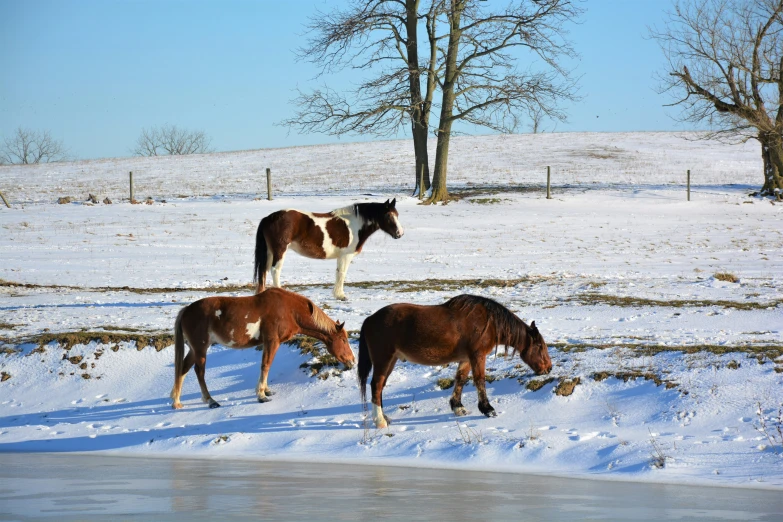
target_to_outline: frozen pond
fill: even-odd
[[[783,498],[779,491],[673,486],[667,485],[566,479],[526,475],[456,471],[382,466],[333,465],[223,460],[146,459],[82,455],[0,453],[0,520],[103,520],[119,517],[123,520],[243,520],[247,519],[302,520],[367,520],[378,519],[417,520],[779,520],[783,519]]]

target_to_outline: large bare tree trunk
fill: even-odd
[[[418,10],[419,0],[406,0],[407,61],[408,65],[411,102],[411,113],[412,133],[415,155],[415,193],[422,192],[430,188],[430,177],[428,161],[427,138],[427,110],[421,93],[419,59],[418,54]],[[419,186],[422,179],[422,171],[424,187]]]
[[[779,197],[783,196],[783,140],[779,137],[768,137],[760,134],[759,141],[761,141],[763,165],[764,169],[764,184],[761,191],[761,195],[770,195]]]
[[[449,41],[447,50],[446,65],[443,81],[441,110],[437,138],[436,154],[432,190],[428,203],[446,202],[449,198],[446,181],[447,173],[449,148],[451,131],[453,120],[453,112],[455,97],[455,84],[457,77],[457,58],[462,30],[460,26],[462,12],[465,7],[464,0],[450,0],[451,4],[449,15]]]

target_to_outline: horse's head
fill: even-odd
[[[342,323],[337,322],[335,330],[326,344],[327,351],[345,365],[347,369],[351,369],[355,362],[355,358],[348,341],[347,331],[344,327],[344,322]]]
[[[403,228],[399,222],[398,213],[395,207],[396,202],[396,198],[391,201],[387,200],[383,205],[381,216],[377,220],[378,226],[385,232],[394,238],[397,239],[403,236],[404,232]]]
[[[524,362],[538,375],[546,374],[550,372],[552,368],[552,363],[548,353],[548,347],[542,336],[533,321],[530,326],[528,333],[529,340],[521,350],[517,347]]]

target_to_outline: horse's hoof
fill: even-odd
[[[212,409],[220,407],[220,405],[218,402],[214,401],[213,401],[209,403],[209,408]]]
[[[182,409],[183,407],[183,405],[181,403],[177,402],[178,403],[173,403],[172,406],[173,409]]]
[[[465,416],[469,414],[469,412],[465,407],[461,406],[458,407],[454,409],[453,408],[453,412],[457,417]]]
[[[277,393],[269,389],[266,389],[265,391],[265,395],[267,396],[271,396],[276,394]]]
[[[271,399],[265,396],[258,396],[257,398],[259,403],[263,403],[270,402],[271,400]]]
[[[494,409],[490,409],[489,411],[483,412],[485,416],[490,417],[496,417],[497,415],[496,411]]]

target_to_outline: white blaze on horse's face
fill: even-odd
[[[261,318],[257,322],[253,323],[247,323],[246,328],[246,332],[248,336],[252,339],[258,339],[260,334]]]
[[[396,229],[396,233],[394,237],[398,238],[402,237],[404,233],[404,229],[400,223],[397,215],[393,213],[392,218],[394,225],[395,223]]]

